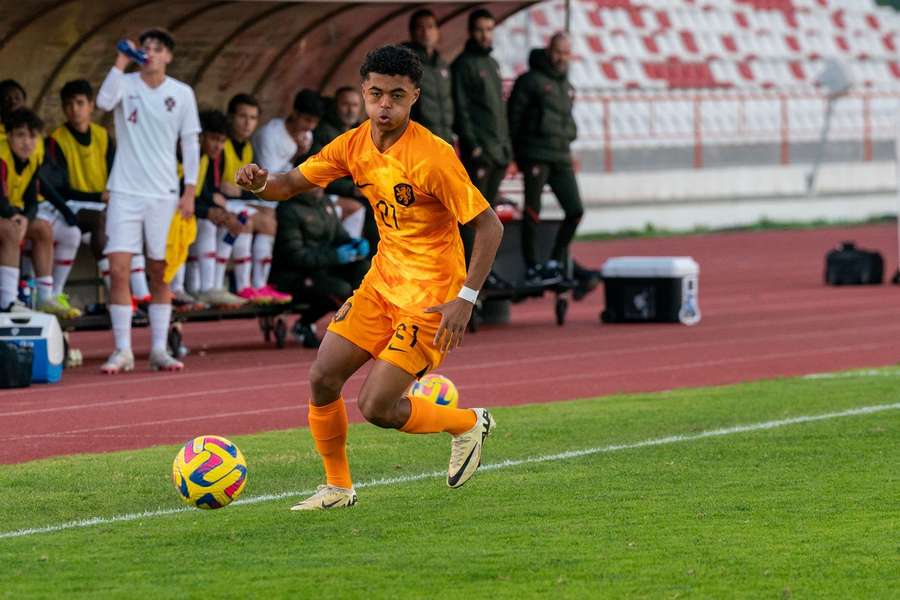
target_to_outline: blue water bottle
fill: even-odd
[[[237,237],[228,231],[223,238],[223,242],[229,245],[233,245]],[[246,211],[242,211],[237,217],[238,221],[243,225],[247,223],[249,216]]]
[[[123,39],[118,41],[116,48],[120,52],[124,54],[139,64],[146,64],[147,60],[146,54],[142,51],[132,47],[125,39]]]

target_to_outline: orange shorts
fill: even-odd
[[[422,311],[408,311],[386,301],[376,289],[364,282],[335,314],[327,330],[337,334],[370,353],[374,358],[386,361],[418,378],[439,366],[444,356],[433,342],[442,317],[441,313],[426,313]]]

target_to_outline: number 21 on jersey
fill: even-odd
[[[397,217],[396,208],[393,204],[390,204],[384,200],[379,200],[376,205],[376,209],[377,209],[385,226],[395,229],[399,229],[399,225]]]

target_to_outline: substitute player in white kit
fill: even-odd
[[[107,245],[105,250],[111,269],[110,312],[116,348],[102,368],[102,372],[112,374],[134,369],[134,358],[131,348],[131,296],[129,285],[131,257],[145,249],[152,300],[149,309],[152,345],[149,361],[153,370],[179,371],[184,365],[167,353],[166,340],[171,314],[171,295],[169,287],[164,281],[166,242],[171,220],[177,208],[186,217],[193,215],[199,160],[199,117],[194,93],[188,85],[166,76],[166,67],[173,59],[174,39],[166,30],[150,29],[139,36],[139,44],[147,59],[138,72],[125,74],[124,70],[132,59],[119,53],[97,96],[96,105],[103,110],[115,110],[115,126],[118,147],[108,184],[110,196],[107,212]],[[179,200],[179,179],[177,169],[176,146],[180,140],[185,187]]]

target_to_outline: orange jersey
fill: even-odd
[[[306,179],[317,186],[324,187],[334,180],[349,175],[373,206],[381,240],[365,282],[373,286],[389,303],[408,309],[424,308],[445,302],[456,296],[466,277],[464,254],[457,223],[466,223],[490,207],[484,197],[473,185],[451,146],[417,123],[410,121],[404,134],[384,154],[377,149],[371,137],[371,123],[367,122],[339,136],[298,167]]]

